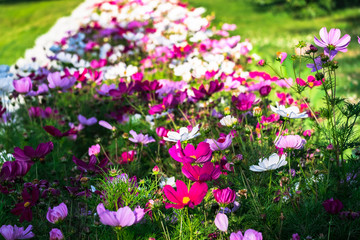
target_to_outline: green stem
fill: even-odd
[[[269,193],[271,189],[272,177],[272,171],[270,171],[270,175],[269,188]]]
[[[331,227],[332,221],[332,215],[329,223],[328,234],[328,240],[330,240]]]

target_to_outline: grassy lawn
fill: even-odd
[[[215,13],[215,24],[228,23],[235,23],[238,27],[235,33],[240,35],[243,39],[248,38],[253,43],[255,52],[266,58],[273,58],[277,51],[286,51],[293,54],[294,45],[300,40],[312,43],[314,35],[318,35],[320,28],[324,26],[328,28],[340,28],[343,34],[349,33],[352,37],[348,53],[340,53],[337,57],[340,63],[341,70],[339,74],[340,84],[339,92],[348,95],[360,95],[358,84],[360,77],[360,69],[357,65],[360,61],[360,47],[357,42],[356,36],[360,34],[360,8],[354,8],[335,12],[330,16],[313,19],[294,19],[285,12],[277,12],[256,8],[250,0],[187,0],[191,6],[199,7],[203,5],[207,10],[207,14]],[[19,57],[23,56],[25,49],[32,47],[36,38],[47,31],[55,22],[58,18],[69,14],[83,0],[58,0],[48,1],[0,0],[0,30],[1,34],[0,43],[0,63],[13,64]]]
[[[16,60],[24,55],[26,49],[32,47],[37,37],[47,32],[56,21],[59,18],[70,14],[74,8],[82,2],[82,0],[55,0],[51,1],[29,0],[25,1],[17,0],[0,0],[0,31],[1,35],[0,40],[0,64],[12,64],[16,62]]]
[[[357,41],[357,37],[360,33],[360,8],[355,8],[338,11],[329,16],[313,19],[294,19],[285,12],[281,12],[277,13],[269,10],[256,8],[250,0],[188,0],[189,4],[196,7],[202,6],[206,8],[208,13],[215,13],[215,24],[230,23],[235,23],[237,26],[235,33],[240,35],[244,39],[249,39],[253,44],[255,53],[266,58],[274,58],[277,51],[285,51],[291,54],[294,53],[294,46],[300,40],[312,43],[314,35],[319,36],[319,30],[325,26],[328,30],[331,28],[340,28],[343,34],[351,34],[352,40],[349,46],[349,52],[345,53],[339,53],[337,57],[339,62],[340,69],[339,74],[339,93],[347,96],[360,95],[359,85],[360,75],[360,46]]]

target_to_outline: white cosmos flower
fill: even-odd
[[[200,135],[200,133],[198,133],[199,129],[199,125],[196,125],[192,130],[190,133],[187,127],[181,127],[179,131],[179,132],[172,131],[168,132],[167,137],[162,138],[167,141],[175,142],[179,141],[181,142],[189,140],[196,137]]]
[[[173,187],[176,187],[175,179],[174,175],[173,177],[167,178],[161,177],[161,181],[160,181],[159,185],[162,189],[165,185],[169,185]]]
[[[221,125],[223,126],[232,127],[234,125],[238,122],[237,118],[234,117],[230,115],[223,117],[220,121]]]
[[[286,157],[284,153],[281,157],[280,159],[280,156],[278,154],[274,153],[273,154],[268,157],[270,158],[267,158],[259,159],[259,164],[250,166],[250,170],[256,172],[261,172],[270,170],[274,170],[279,168],[287,164]]]
[[[276,103],[276,107],[272,107],[274,106],[270,105],[271,110],[276,113],[283,117],[292,118],[307,118],[308,116],[309,115],[305,112],[300,113],[300,111],[298,107],[296,106],[294,106],[287,108],[286,109],[284,105],[280,105],[280,107],[277,101]]]

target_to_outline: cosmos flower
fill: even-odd
[[[196,149],[195,148],[192,144],[187,144],[187,146],[183,149],[182,149],[180,141],[178,141],[174,146],[169,149],[169,153],[171,157],[175,160],[179,162],[186,163],[204,163],[210,161],[212,157],[212,152],[208,143],[202,142],[199,143]]]
[[[325,210],[329,213],[334,215],[339,213],[343,208],[344,207],[341,201],[340,200],[331,198],[323,202],[322,204]]]
[[[99,216],[100,220],[102,224],[111,226],[116,227],[123,227],[130,226],[139,222],[142,220],[145,214],[143,209],[138,207],[133,211],[127,206],[120,208],[116,211],[110,211],[106,209],[105,208],[102,202],[97,207],[97,212]]]
[[[31,232],[32,228],[32,225],[29,225],[24,231],[24,227],[17,227],[15,224],[14,226],[8,225],[3,225],[0,229],[1,236],[2,235],[5,239],[6,240],[27,239],[33,238],[35,235],[35,234]]]
[[[230,234],[230,240],[262,240],[263,238],[262,233],[260,232],[258,232],[252,229],[249,229],[244,232],[244,236],[241,231],[236,232]]]
[[[155,139],[152,137],[150,136],[149,138],[148,134],[144,135],[142,133],[138,134],[133,130],[132,131],[131,129],[129,133],[133,136],[129,138],[130,141],[136,143],[141,143],[145,145],[149,144],[147,143],[155,142]]]
[[[208,187],[206,183],[202,183],[198,182],[194,183],[189,190],[185,183],[181,180],[177,180],[176,182],[176,186],[177,190],[175,192],[174,188],[169,185],[166,185],[163,189],[164,193],[166,197],[171,203],[169,203],[165,202],[165,208],[168,208],[167,209],[172,207],[176,209],[181,209],[185,207],[185,206],[189,206],[190,208],[194,208],[194,206],[200,204],[207,193],[208,189]]]
[[[72,77],[61,77],[60,72],[49,73],[47,79],[49,83],[49,88],[53,88],[51,89],[57,88],[61,88],[62,90],[66,90],[70,88],[75,84],[76,80],[76,78]]]
[[[300,113],[300,111],[298,107],[296,106],[292,106],[288,108],[287,109],[284,105],[280,105],[280,107],[278,102],[276,102],[276,107],[273,107],[271,104],[270,107],[273,112],[278,114],[283,117],[288,118],[295,118],[293,119],[302,118],[307,118],[308,116],[309,115],[305,112]]]
[[[250,166],[250,170],[256,172],[260,172],[278,169],[279,168],[287,164],[286,157],[287,156],[283,155],[280,157],[278,154],[274,153],[273,154],[268,157],[270,158],[264,158],[259,160],[259,164]]]
[[[30,146],[25,146],[23,151],[21,148],[17,147],[14,148],[14,152],[13,154],[14,158],[18,161],[23,161],[33,165],[33,160],[40,160],[42,159],[53,150],[54,146],[52,142],[50,141],[48,142],[39,144],[36,149],[35,149]]]
[[[275,141],[275,146],[279,148],[288,149],[286,148],[295,149],[301,149],[306,144],[306,140],[302,138],[298,135],[288,135],[284,136],[280,136],[276,142]]]
[[[237,124],[238,121],[237,118],[234,117],[230,115],[223,117],[220,121],[221,125],[224,126],[231,127]]]
[[[30,222],[32,221],[33,216],[31,208],[37,204],[40,194],[40,192],[38,188],[34,186],[33,186],[30,193],[29,193],[28,189],[31,189],[29,188],[24,188],[22,192],[22,202],[16,204],[14,208],[10,211],[15,215],[20,215],[20,219],[19,222],[24,222],[22,221],[26,220]]]
[[[310,75],[309,77],[308,75],[307,81],[306,83],[303,79],[299,78],[296,79],[297,84],[299,84],[301,86],[309,86],[310,88],[314,88],[313,87],[322,85],[323,82],[319,80],[315,80],[317,79],[315,77]]]
[[[101,148],[99,144],[95,144],[97,145],[92,145],[88,150],[88,152],[89,156],[94,155],[98,155],[100,152]]]
[[[97,121],[96,117],[92,117],[88,119],[82,115],[80,114],[79,113],[78,118],[79,122],[83,125],[87,125],[89,126],[94,124],[98,122]]]
[[[220,177],[221,171],[219,166],[215,167],[213,163],[211,162],[207,162],[202,166],[204,167],[200,167],[195,165],[193,166],[189,163],[185,163],[183,167],[182,166],[182,171],[185,176],[186,177],[192,181],[200,182],[204,182],[218,179]]]
[[[32,82],[30,78],[29,77],[25,77],[18,80],[14,80],[13,83],[14,89],[19,93],[28,93],[32,88]]]
[[[340,29],[333,29],[335,28],[330,29],[329,34],[327,31],[326,27],[322,27],[320,31],[320,40],[315,36],[314,35],[314,40],[315,44],[319,46],[327,49],[327,51],[332,50],[340,51],[341,52],[345,52],[347,51],[347,47],[351,41],[351,37],[347,34],[346,34],[341,38],[340,39],[341,33]]]
[[[213,190],[213,194],[216,201],[221,205],[227,205],[234,202],[236,197],[236,192],[228,187],[224,189],[217,189]]]
[[[181,142],[189,140],[194,138],[200,135],[200,133],[198,133],[199,129],[199,125],[194,126],[190,132],[189,133],[189,129],[186,127],[181,127],[178,132],[173,131],[169,131],[167,134],[167,137],[162,138],[167,141],[176,142],[180,141]]]
[[[230,146],[232,142],[232,138],[231,134],[226,135],[222,134],[217,140],[213,139],[206,139],[205,142],[209,144],[212,151],[215,151],[224,150]]]
[[[48,239],[53,240],[61,240],[65,239],[60,229],[56,228],[54,228],[49,232],[50,238]]]
[[[214,222],[217,228],[221,231],[226,232],[228,228],[228,216],[227,218],[226,214],[222,213],[219,212],[216,216],[215,220]]]
[[[61,220],[65,219],[68,214],[68,210],[66,204],[64,203],[59,204],[61,205],[55,206],[52,210],[49,206],[48,211],[46,217],[48,221],[54,224],[58,222],[59,221],[63,221]]]

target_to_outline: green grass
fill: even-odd
[[[319,30],[325,26],[328,30],[331,28],[340,28],[343,34],[351,34],[352,40],[349,46],[349,52],[345,53],[339,53],[337,57],[340,67],[339,76],[339,94],[349,96],[360,95],[360,91],[358,85],[360,78],[360,70],[359,66],[360,58],[360,46],[357,41],[357,37],[360,33],[360,8],[352,8],[334,12],[329,16],[312,19],[295,19],[285,12],[276,12],[273,10],[258,8],[249,0],[190,0],[186,1],[192,6],[197,7],[205,7],[208,14],[213,13],[215,14],[214,24],[231,23],[237,24],[237,28],[233,34],[239,34],[243,39],[249,39],[253,44],[255,52],[261,56],[270,59],[274,59],[277,51],[285,51],[294,55],[294,46],[301,40],[312,43],[314,35],[319,36]]]
[[[37,37],[47,32],[55,23],[58,18],[68,15],[83,1],[81,0],[70,0],[38,1],[0,0],[0,64],[12,64],[16,62],[16,60],[24,55],[26,49],[31,48],[34,44]]]
[[[360,77],[360,70],[357,66],[360,61],[360,48],[356,36],[360,34],[360,8],[354,8],[338,11],[329,16],[313,19],[294,19],[284,11],[277,12],[273,10],[258,8],[249,0],[187,0],[191,6],[197,7],[204,6],[207,10],[207,14],[213,13],[215,17],[214,24],[235,23],[238,27],[234,34],[238,34],[244,39],[248,39],[253,43],[254,52],[268,59],[273,58],[278,51],[285,51],[289,53],[294,53],[294,45],[300,40],[312,43],[314,35],[318,35],[320,28],[324,26],[328,28],[340,28],[343,34],[349,33],[352,37],[348,53],[339,53],[337,57],[340,63],[339,80],[340,84],[339,92],[344,95],[360,95],[358,84]],[[0,0],[0,63],[7,64],[13,64],[18,58],[23,56],[26,49],[32,47],[36,38],[47,31],[55,22],[59,18],[69,14],[83,0],[32,1],[10,0]]]

